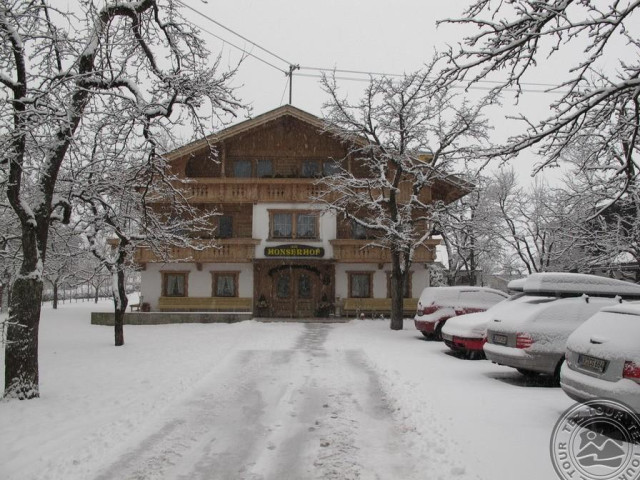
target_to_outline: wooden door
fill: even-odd
[[[286,269],[281,270],[274,275],[272,296],[273,300],[273,315],[277,317],[293,318],[294,317],[311,317],[315,316],[319,298],[320,285],[318,275],[308,269],[291,267]]]

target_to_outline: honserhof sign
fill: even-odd
[[[324,248],[302,245],[278,245],[280,246],[265,247],[264,254],[267,257],[292,257],[315,258],[319,258],[324,256]]]

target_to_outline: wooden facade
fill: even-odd
[[[314,200],[323,193],[322,176],[331,174],[338,165],[356,172],[359,168],[349,160],[347,147],[323,129],[321,121],[317,117],[290,106],[284,106],[176,150],[169,155],[172,172],[189,183],[176,183],[192,204],[203,211],[214,210],[221,214],[212,221],[211,231],[197,233],[204,240],[216,237],[216,247],[202,249],[168,248],[164,258],[143,247],[136,250],[136,260],[143,268],[143,293],[152,308],[189,303],[188,299],[176,301],[167,299],[160,278],[166,283],[166,270],[191,268],[189,297],[200,298],[217,295],[215,285],[202,285],[207,281],[215,283],[219,272],[231,272],[237,284],[233,294],[243,306],[252,303],[254,314],[262,316],[289,317],[321,316],[332,313],[339,304],[350,298],[351,280],[346,278],[353,271],[365,271],[371,278],[370,295],[387,298],[385,274],[389,267],[390,255],[388,250],[371,246],[369,239],[355,238],[347,222],[325,213]],[[430,189],[425,189],[422,199],[427,203],[437,199],[451,201],[467,193],[461,184],[440,180]],[[422,268],[420,275],[426,275],[424,266],[434,260],[436,241],[430,240],[416,252],[414,263]],[[405,182],[401,187],[400,199],[411,194],[411,185]],[[414,281],[413,297],[418,295],[424,281]],[[234,303],[199,301],[198,305]],[[162,201],[157,201],[154,208],[162,208]]]

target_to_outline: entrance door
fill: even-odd
[[[277,317],[310,317],[315,316],[318,300],[317,296],[320,288],[318,275],[311,271],[300,267],[294,268],[290,268],[281,270],[274,275],[273,288],[272,296],[274,305],[274,310],[273,314]]]

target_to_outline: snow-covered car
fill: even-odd
[[[492,306],[484,312],[479,312],[466,314],[454,317],[448,320],[442,328],[442,338],[445,344],[452,350],[463,353],[469,358],[480,358],[484,356],[483,347],[486,340],[486,332],[488,324],[492,317],[498,314],[501,310],[510,306],[511,302],[515,301],[524,295],[523,290],[525,279],[512,280],[508,285],[508,290],[514,294],[506,299]]]
[[[441,339],[441,330],[449,318],[464,314],[484,311],[507,298],[507,294],[501,291],[485,287],[460,286],[456,287],[428,287],[423,290],[420,296],[414,321],[416,328],[427,338]]]
[[[562,389],[575,400],[582,401],[598,398],[607,398],[621,401],[640,414],[640,303],[625,303],[603,309],[588,320],[570,335],[567,342],[566,361],[561,371],[560,382]]]
[[[567,339],[572,332],[603,307],[611,306],[619,303],[624,299],[640,299],[640,285],[613,279],[584,274],[562,273],[537,273],[528,277],[524,285],[524,295],[510,307],[502,310],[490,320],[487,330],[487,342],[484,346],[484,351],[487,358],[495,363],[515,368],[524,375],[544,374],[553,375],[559,381],[560,369],[564,359]]]

